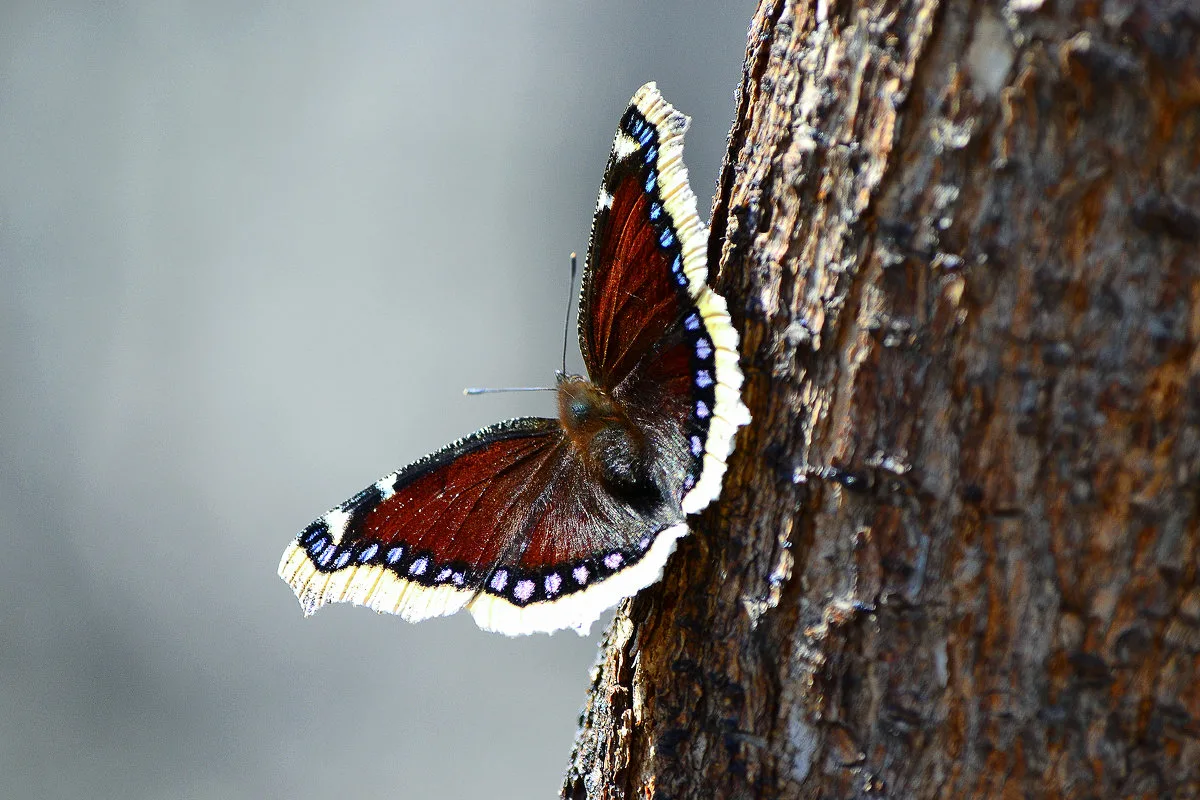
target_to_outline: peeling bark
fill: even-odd
[[[934,797],[1200,797],[1200,110],[1200,8],[1187,2],[1087,3],[767,2],[755,15],[729,150],[714,203],[710,259],[741,335],[752,425],[740,433],[720,504],[694,522],[661,583],[625,604],[608,631],[562,794],[567,798]]]

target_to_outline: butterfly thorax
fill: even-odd
[[[557,392],[560,423],[588,469],[614,488],[635,491],[646,488],[653,483],[646,465],[645,452],[645,436],[606,392],[582,376],[559,374],[557,384]]]

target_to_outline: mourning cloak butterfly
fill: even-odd
[[[558,419],[520,418],[487,427],[383,478],[307,526],[284,553],[278,573],[295,591],[307,616],[327,602],[352,602],[415,621],[468,609],[481,628],[513,635],[573,627],[584,633],[604,610],[657,580],[678,539],[688,532],[684,519],[717,498],[737,428],[750,422],[741,397],[736,334],[723,299],[707,286],[707,229],[699,218],[682,159],[682,138],[689,122],[649,83],[638,91],[620,120],[597,202],[580,300],[579,341],[589,378],[560,374],[557,381]]]

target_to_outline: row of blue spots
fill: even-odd
[[[300,533],[299,539],[300,543],[307,548],[314,543],[319,536],[325,532],[326,527],[323,522],[317,521]]]
[[[676,254],[671,267],[672,272],[675,277],[677,284],[682,287],[687,285],[688,281],[687,277],[683,271],[682,264],[682,258],[680,254]]]
[[[311,559],[322,566],[328,566],[337,549],[326,535],[327,529],[324,523],[318,522],[303,531],[299,538],[300,543],[305,547]]]
[[[696,465],[700,465],[709,428],[708,418],[712,416],[712,407],[703,399],[696,399],[692,414],[696,424],[697,435],[693,435],[690,439],[692,455],[696,458]],[[694,377],[694,386],[699,390],[706,391],[704,396],[708,396],[707,391],[715,382],[712,373],[708,367],[696,370]],[[697,358],[702,362],[707,362],[713,354],[713,349],[709,339],[702,335],[695,340],[694,351]],[[698,311],[692,311],[684,320],[684,327],[690,331],[703,331],[703,321]],[[690,474],[685,482],[685,491],[690,489],[694,484],[694,479]]]
[[[307,544],[307,549],[312,560],[321,567],[332,570],[340,570],[348,566],[352,559],[362,566],[375,561],[382,551],[382,545],[377,542],[369,542],[354,556],[355,545],[338,547],[325,534],[327,529],[321,524],[305,530],[299,537],[301,542]],[[390,567],[397,570],[405,554],[405,545],[394,545],[385,552],[382,560]],[[446,566],[439,574],[436,581],[441,583],[451,579],[454,584],[460,586],[464,584],[466,579],[465,573]],[[411,564],[408,570],[410,575],[424,575],[428,570],[430,558],[423,556]]]
[[[613,550],[602,556],[598,553],[573,564],[560,564],[546,570],[515,578],[506,567],[494,571],[486,583],[489,593],[506,598],[520,607],[530,602],[553,602],[563,596],[587,589],[591,583],[605,579],[637,563],[653,543],[653,536],[642,536],[637,543],[636,550]],[[544,587],[543,597],[535,597],[537,585]],[[563,574],[569,574],[574,579],[573,583],[564,581]]]
[[[322,535],[313,540],[307,549],[311,557],[322,565],[327,565],[339,550],[329,539]],[[371,542],[358,555],[357,560],[361,563],[365,563],[371,560],[378,554],[380,547],[379,543]],[[402,558],[404,550],[403,546],[396,546],[387,551],[386,560],[390,565],[394,565]],[[352,554],[352,548],[344,548],[337,557],[337,564],[339,568],[347,563]],[[306,534],[305,538],[310,538],[311,534]]]
[[[652,143],[656,132],[653,126],[638,115],[631,115],[627,130],[645,149],[643,156],[644,163],[650,168],[644,182],[644,188],[647,194],[653,194],[656,190],[658,177],[654,165],[659,151],[657,143]],[[676,244],[677,238],[668,218],[663,223],[659,235],[660,247],[669,248]],[[688,279],[684,273],[681,255],[677,253],[672,263],[671,270],[679,287],[688,286]],[[662,203],[654,199],[650,204],[649,219],[658,223],[664,215]]]
[[[630,124],[630,131],[635,138],[645,147],[652,139],[655,132],[653,127],[649,123],[639,116],[634,115]]]
[[[328,567],[332,564],[334,569],[341,569],[347,566],[352,556],[352,551],[348,548],[339,548],[330,540],[323,535],[319,535],[313,540],[307,549],[312,559],[321,566]],[[359,561],[365,563],[375,552],[365,552],[359,556]],[[305,538],[311,537],[310,532]],[[378,549],[375,545],[370,546]],[[372,550],[369,546],[368,551]]]

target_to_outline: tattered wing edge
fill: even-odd
[[[657,166],[663,207],[670,216],[680,244],[684,273],[688,279],[688,292],[700,314],[715,351],[715,404],[707,436],[700,474],[695,484],[682,498],[682,508],[687,515],[699,512],[719,496],[727,460],[733,449],[736,430],[752,421],[741,396],[744,377],[738,363],[739,335],[732,325],[726,301],[708,285],[707,248],[708,229],[700,219],[695,196],[690,187],[682,156],[684,135],[690,120],[664,100],[655,83],[649,82],[639,89],[630,102],[658,132]]]

